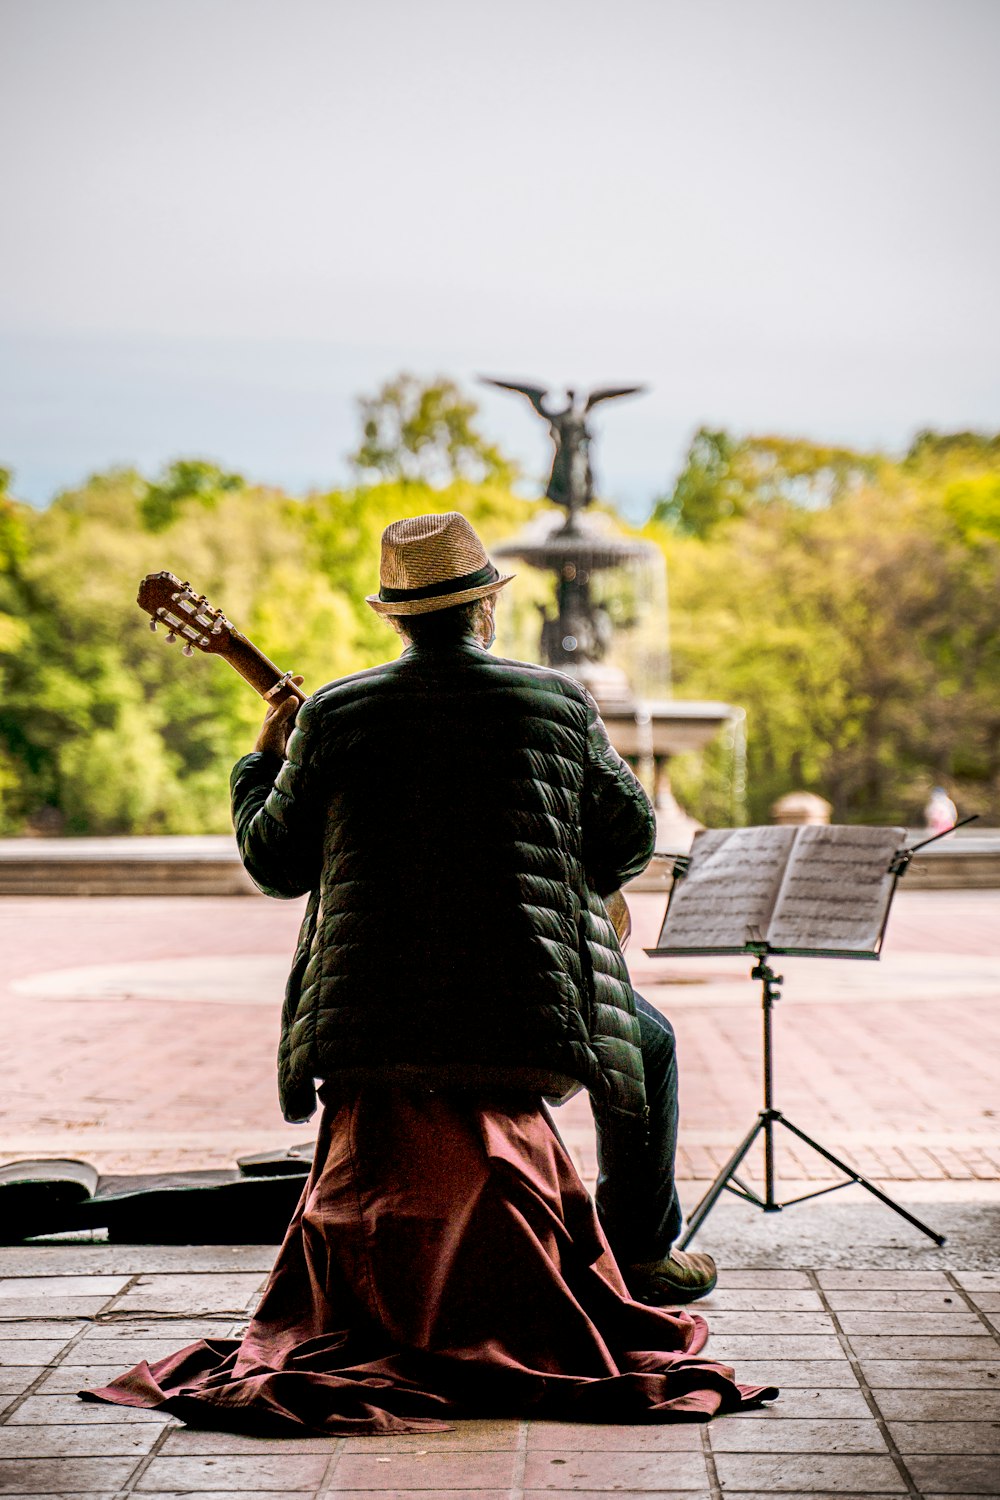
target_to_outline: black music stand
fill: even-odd
[[[723,1192],[727,1190],[769,1214],[856,1183],[939,1245],[945,1244],[945,1236],[937,1233],[789,1119],[774,1105],[772,1011],[784,979],[772,969],[768,960],[775,952],[756,926],[750,926],[743,949],[713,947],[674,949],[660,947],[644,950],[651,956],[744,951],[756,957],[750,978],[761,981],[763,1022],[763,1105],[755,1122],[716,1177],[689,1218],[678,1247],[682,1249],[688,1245]],[[775,1128],[781,1125],[844,1174],[846,1180],[781,1202],[775,1194]],[[878,957],[895,886],[917,850],[945,834],[941,833],[895,853],[886,873],[893,878],[883,895],[884,907],[877,939],[870,953],[833,953],[828,949],[798,948],[782,950],[791,956],[825,956]],[[739,1167],[760,1134],[764,1139],[764,1191],[762,1197],[736,1175]],[[678,883],[686,879],[692,859],[682,855],[674,861],[674,883],[660,939],[666,934],[671,903]]]
[[[756,952],[757,961],[751,971],[751,979],[761,980],[763,1020],[763,1107],[751,1129],[723,1167],[689,1218],[678,1248],[687,1247],[723,1191],[729,1191],[767,1212],[778,1212],[791,1205],[857,1184],[861,1186],[937,1243],[943,1246],[946,1237],[932,1230],[871,1182],[788,1119],[773,1104],[772,1007],[779,998],[783,977],[774,973],[767,961],[770,951],[766,942],[748,944],[748,950]],[[777,1124],[784,1127],[846,1175],[847,1180],[780,1202],[775,1197],[774,1131]],[[759,1195],[736,1175],[738,1168],[760,1134],[764,1136],[764,1197]]]

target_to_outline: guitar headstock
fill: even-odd
[[[183,582],[172,573],[164,571],[147,575],[140,583],[137,598],[138,605],[150,615],[150,629],[155,631],[159,623],[167,630],[166,640],[169,644],[179,638],[184,641],[183,654],[191,656],[195,648],[210,654],[226,655],[237,632],[220,610],[212,606],[203,595],[197,595],[187,582]]]

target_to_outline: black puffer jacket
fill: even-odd
[[[633,996],[618,942],[600,899],[642,869],[652,853],[655,820],[646,793],[611,746],[591,697],[572,678],[538,667],[493,658],[470,638],[452,647],[407,649],[399,660],[324,686],[300,709],[286,759],[256,752],[238,761],[232,776],[234,822],[244,866],[264,893],[284,898],[311,892],[286,995],[278,1060],[281,1103],[287,1120],[303,1120],[316,1109],[314,1079],[411,1076],[446,1085],[506,1084],[559,1096],[583,1083],[600,1109],[639,1114],[645,1102]]]

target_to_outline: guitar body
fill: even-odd
[[[183,654],[190,656],[196,650],[223,658],[272,706],[290,696],[302,703],[309,695],[291,680],[293,673],[283,671],[266,656],[202,595],[197,595],[188,583],[165,571],[146,575],[139,585],[137,603],[150,617],[150,628],[155,631],[159,625],[166,628],[166,642],[183,641]],[[632,931],[627,902],[618,890],[605,900],[605,905],[623,950]]]

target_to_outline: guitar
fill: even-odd
[[[270,705],[291,696],[303,703],[309,694],[292,681],[293,672],[284,672],[266,656],[202,595],[197,595],[188,582],[183,582],[170,572],[147,574],[139,584],[137,603],[150,617],[150,629],[155,631],[158,625],[165,627],[167,644],[183,640],[183,655],[192,656],[195,649],[224,658]]]
[[[202,595],[196,594],[188,582],[183,582],[172,573],[164,571],[146,575],[139,584],[137,603],[150,617],[150,629],[156,631],[158,626],[165,626],[168,645],[179,639],[184,642],[182,654],[192,656],[195,649],[225,659],[270,705],[292,696],[302,703],[309,695],[291,680],[293,672],[283,672]],[[605,905],[623,950],[632,930],[627,903],[619,890],[605,899]]]

